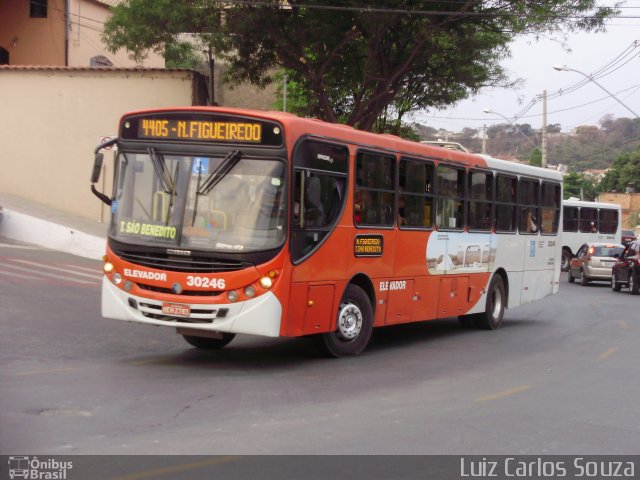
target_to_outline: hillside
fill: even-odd
[[[569,133],[562,133],[559,125],[548,125],[547,130],[547,153],[548,163],[552,165],[561,164],[568,166],[573,171],[581,172],[590,169],[607,169],[619,154],[635,150],[640,144],[640,119],[621,118],[615,119],[605,117],[598,126],[582,126]],[[490,126],[487,130],[487,153],[497,157],[515,157],[520,160],[528,161],[533,150],[541,147],[541,130],[535,130],[528,124],[502,124]],[[465,128],[460,133],[447,135],[448,140],[459,142],[473,152],[482,152],[482,130]],[[416,129],[422,140],[433,140],[442,139],[443,131],[418,125]]]

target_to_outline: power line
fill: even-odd
[[[342,11],[348,11],[362,13],[376,13],[387,14],[391,13],[400,14],[423,15],[458,16],[495,17],[520,17],[524,18],[533,16],[531,12],[508,12],[497,10],[490,12],[480,12],[410,9],[401,9],[380,7],[364,6],[360,7],[319,4],[309,4],[298,3],[288,5],[285,9],[294,8],[300,8],[321,10]],[[283,4],[279,2],[272,2],[253,0],[212,0],[216,3],[251,6],[261,6],[284,9]],[[585,15],[569,14],[536,14],[536,18],[554,19],[552,18],[575,19],[580,20],[593,18],[595,15],[583,14]],[[613,15],[607,18],[616,19],[640,19],[640,15]],[[444,3],[434,0],[434,3]]]

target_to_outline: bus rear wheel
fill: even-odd
[[[191,345],[200,349],[209,350],[217,350],[222,348],[231,342],[235,338],[236,334],[226,333],[222,333],[222,338],[216,338],[202,337],[187,335],[183,335],[183,338]]]
[[[475,324],[479,328],[489,330],[494,330],[501,327],[503,322],[503,317],[507,301],[505,285],[502,276],[496,274],[492,279],[488,288],[485,307],[485,311],[473,316]]]
[[[346,288],[341,300],[335,325],[336,331],[321,334],[319,338],[319,344],[326,354],[334,357],[355,356],[361,353],[369,343],[373,328],[373,309],[369,298],[362,288],[350,283]]]

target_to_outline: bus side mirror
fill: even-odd
[[[95,156],[93,169],[91,177],[91,183],[95,183],[99,180],[103,162],[104,155],[101,153],[96,153]]]

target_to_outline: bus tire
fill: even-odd
[[[234,339],[236,335],[231,333],[222,333],[222,338],[216,338],[202,337],[187,335],[183,335],[183,338],[191,345],[197,348],[207,350],[217,350],[222,348],[228,344]]]
[[[362,288],[356,285],[348,284],[340,302],[335,325],[337,330],[319,335],[319,344],[326,354],[337,358],[345,356],[356,356],[364,350],[370,341],[373,328],[373,309],[369,298]]]
[[[568,282],[570,283],[574,283],[575,279],[572,274],[570,269],[569,268],[568,275]]]
[[[562,249],[561,260],[561,271],[566,272],[564,271],[569,271],[570,261],[572,256],[570,251],[568,249],[564,248]]]
[[[640,292],[640,283],[635,275],[633,270],[632,269],[629,273],[629,283],[628,281],[629,290],[630,294],[634,295],[638,295]]]
[[[489,285],[486,298],[485,311],[482,313],[476,314],[475,319],[476,326],[481,329],[492,330],[498,329],[502,326],[504,313],[507,299],[506,296],[506,291],[503,279],[501,275],[495,274]]]

